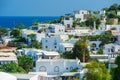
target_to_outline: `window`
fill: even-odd
[[[65,69],[68,70],[68,67]]]
[[[54,43],[54,45],[57,45],[57,40],[55,40]]]
[[[45,47],[48,48],[48,46]]]
[[[57,42],[55,42],[54,45],[57,45]]]
[[[56,45],[55,48],[57,48]]]
[[[111,52],[114,52],[114,49],[111,49]]]
[[[65,52],[67,50],[65,47]]]
[[[55,65],[54,72],[59,72],[59,68],[60,67],[56,66]]]
[[[45,42],[48,42],[48,40],[45,40]]]
[[[74,68],[71,66],[70,69],[71,70]]]
[[[110,52],[110,49],[108,47],[108,52]]]
[[[23,51],[22,53],[21,51],[21,55],[24,55]]]

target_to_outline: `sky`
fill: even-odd
[[[120,4],[120,0],[0,0],[0,16],[59,16],[69,13],[71,13],[76,10],[87,10],[85,9],[94,11],[96,10],[100,10],[105,7],[109,7],[111,5],[115,3]]]

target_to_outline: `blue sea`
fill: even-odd
[[[60,18],[57,16],[26,16],[28,17],[22,16],[0,16],[0,26],[2,26],[2,27],[11,29],[14,28],[16,23],[22,23],[26,26],[24,27],[28,27],[32,25],[33,21],[42,22],[50,20],[54,20]]]

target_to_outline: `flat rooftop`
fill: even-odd
[[[22,79],[26,80],[24,79],[29,79],[37,75],[33,74],[11,74],[14,76],[18,79],[22,80]]]
[[[68,62],[73,62],[78,61],[80,60],[72,59],[40,59],[36,61],[39,62],[65,62],[63,61]]]
[[[44,51],[44,53],[43,51],[44,55],[49,56],[59,56],[59,53],[58,52],[54,52]]]
[[[60,43],[60,45],[63,45],[65,47],[74,47],[74,45],[70,43]]]
[[[0,61],[12,61],[10,60],[14,61],[18,59],[17,58],[15,54],[13,53],[1,53],[0,51]]]

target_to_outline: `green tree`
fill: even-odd
[[[70,72],[78,72],[78,68],[73,68],[75,69],[70,70]]]
[[[101,11],[95,11],[92,13],[97,14],[101,13],[99,12]]]
[[[19,56],[18,58],[18,62],[19,66],[23,68],[26,72],[30,72],[28,71],[33,68],[33,59],[31,57],[27,56]]]
[[[120,4],[118,7],[118,10],[120,10]]]
[[[64,18],[64,16],[60,16],[59,21],[61,22]]]
[[[107,17],[110,18],[117,18],[117,15],[115,11],[111,11],[107,13]]]
[[[21,36],[21,31],[18,29],[13,29],[10,34],[11,35],[13,35],[13,37],[17,37]]]
[[[94,23],[95,21],[96,23],[96,28],[97,26],[97,29],[100,24],[101,23],[99,18],[94,17],[96,16],[90,15],[90,18],[89,16],[88,20],[85,21],[86,25],[92,27],[93,29]]]
[[[17,50],[20,49],[25,48],[29,48],[29,46],[20,45],[22,46],[18,46],[17,49]]]
[[[80,25],[80,20],[82,19],[78,18],[74,20],[73,23],[73,27],[77,27],[75,26]]]
[[[108,11],[116,11],[116,14],[119,7],[119,5],[115,3],[116,4],[114,4],[110,6]]]
[[[14,28],[23,29],[25,28],[25,25],[23,23],[19,22],[14,25],[16,27]]]
[[[115,42],[114,41],[115,36],[112,35],[111,31],[105,31],[103,34],[94,36],[88,36],[88,40],[92,41],[97,40],[102,41],[101,45],[102,43],[102,45],[107,44],[111,41]]]
[[[0,25],[0,37],[7,35],[8,31],[8,29],[4,28],[3,29]]]
[[[108,71],[105,65],[102,63],[95,61],[90,62],[89,64],[87,64],[85,68],[87,69],[87,73],[85,75],[86,80],[110,80],[110,76]]]
[[[67,59],[75,59],[76,58],[74,54],[70,51],[67,51],[61,54],[61,56],[62,58]]]
[[[59,18],[54,20],[50,21],[50,23],[60,23],[64,18],[64,16],[60,16]]]
[[[81,62],[87,62],[89,59],[90,58],[89,53],[87,46],[88,46],[88,40],[87,42],[86,38],[83,38],[81,39],[75,43],[73,50],[73,52],[74,56],[78,58],[78,60],[79,58]]]
[[[38,33],[40,33],[44,31],[45,30],[40,29],[39,31],[38,29]]]
[[[120,54],[116,57],[115,62],[115,64],[118,66],[116,66],[112,68],[111,67],[111,71],[112,79],[115,80],[120,80],[120,74],[119,76],[120,72]]]
[[[35,38],[36,34],[31,34],[27,35],[32,41],[36,39]]]
[[[113,25],[113,20],[111,19],[109,20],[107,20],[106,24],[111,25]]]
[[[109,8],[106,7],[101,10],[109,11],[108,10]]]
[[[35,19],[32,21],[32,25],[38,25],[38,23],[37,19]]]
[[[110,40],[114,39],[115,38],[110,31],[106,31],[104,34],[100,35],[100,39],[102,42],[102,44],[108,44]]]
[[[0,65],[0,71],[13,73],[25,73],[25,70],[21,67],[17,65],[19,64],[13,63],[7,63],[9,64],[4,64]]]
[[[80,25],[82,27],[86,27],[86,23],[85,22],[81,22]]]
[[[97,54],[103,54],[103,49],[101,47],[97,52]]]
[[[116,28],[114,27],[112,28],[110,29],[112,30],[116,30]]]
[[[42,47],[42,43],[41,45],[38,41],[34,40],[33,40],[29,46],[32,48],[33,48],[41,49]]]
[[[28,37],[33,38],[34,38],[36,34],[31,34],[27,35]]]

